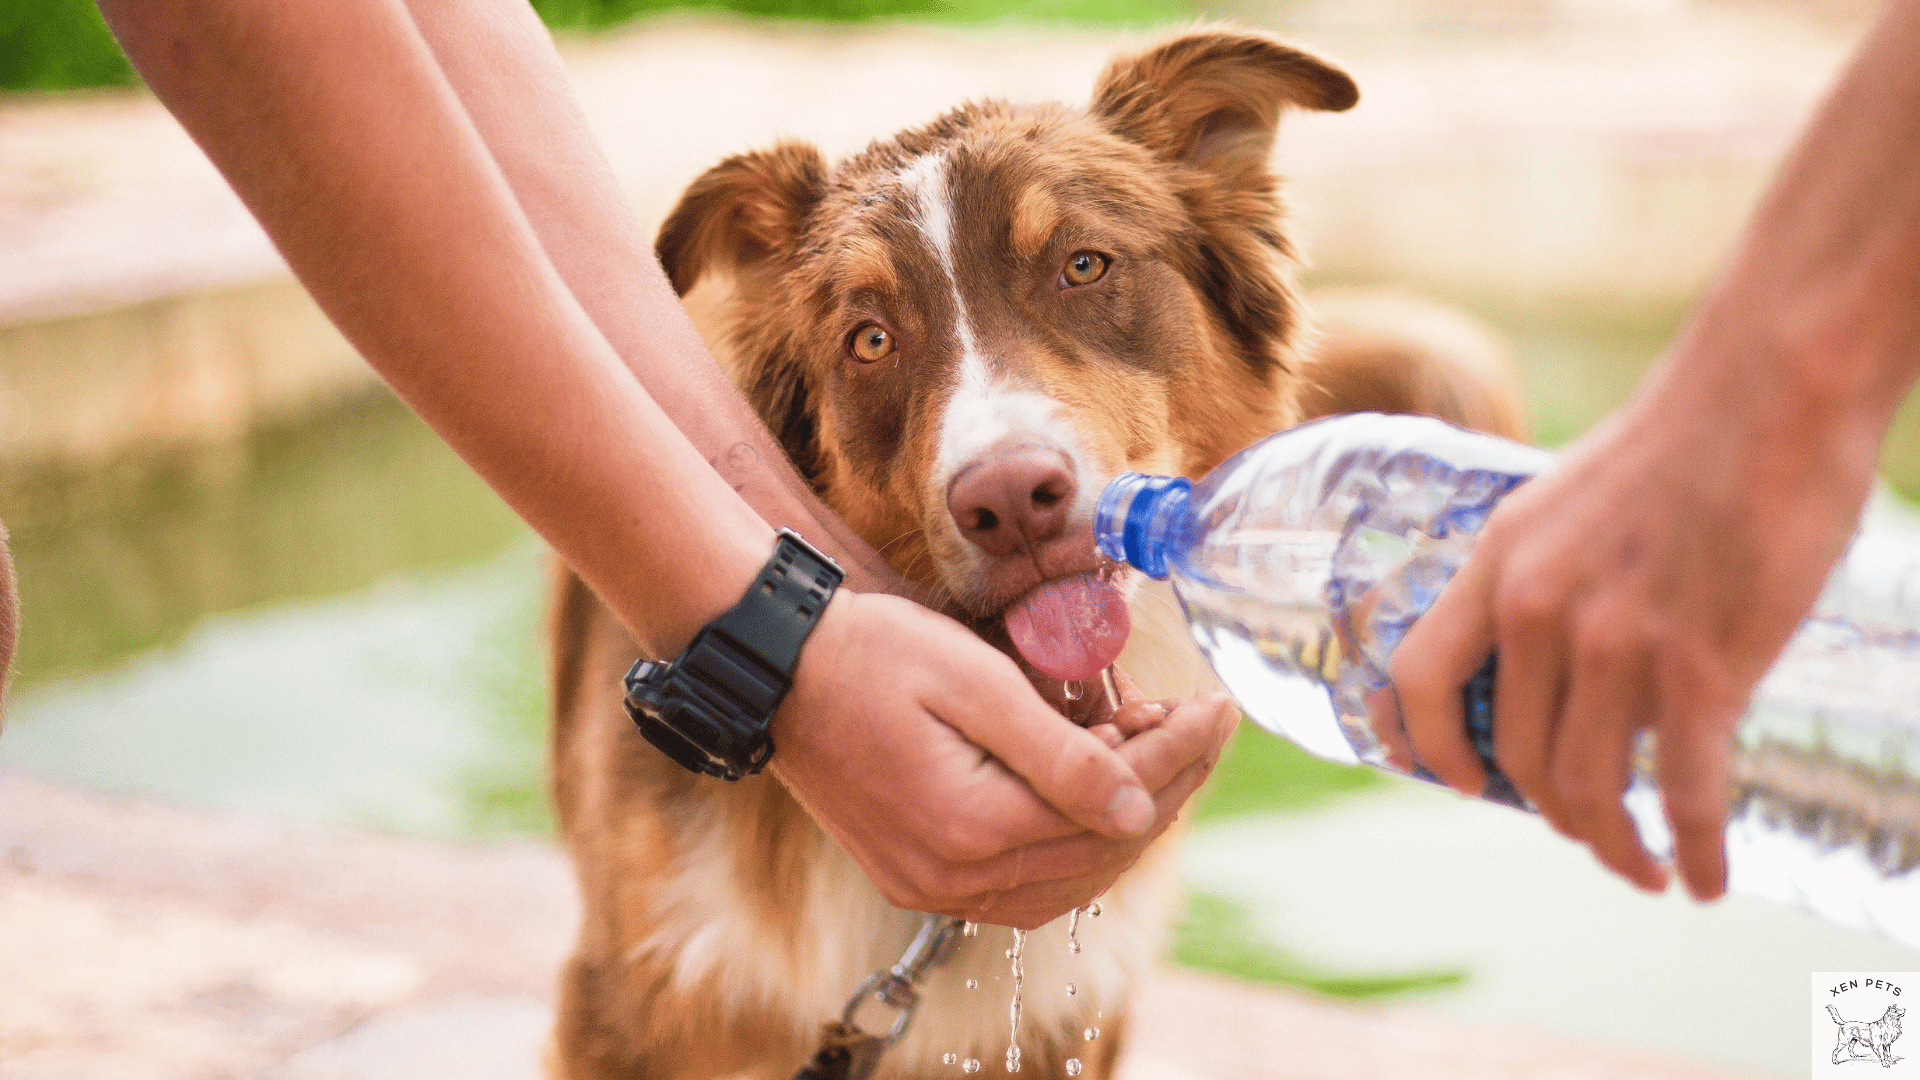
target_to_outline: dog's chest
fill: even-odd
[[[744,901],[742,884],[731,880],[738,855],[717,842],[693,844],[661,885],[659,920],[629,952],[663,962],[681,993],[722,1003],[722,1008],[770,1012],[789,1019],[796,1041],[812,1040],[823,1022],[838,1016],[865,977],[896,962],[918,926],[919,915],[890,907],[849,856],[822,834],[819,854],[792,885],[791,899],[797,906],[788,941],[767,941],[769,927]],[[1084,1039],[1085,1032],[1120,1014],[1128,995],[1158,959],[1179,895],[1173,843],[1163,838],[1102,899],[1100,916],[1078,919],[1079,952],[1070,951],[1065,917],[1029,933],[1023,954],[1023,1041]],[[888,1053],[889,1061],[939,1061],[948,1052],[997,1062],[1007,1046],[1013,984],[1010,929],[984,924],[923,981],[921,1006],[905,1037]]]

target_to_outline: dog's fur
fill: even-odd
[[[1837,1027],[1837,1042],[1830,1059],[1835,1065],[1847,1060],[1872,1057],[1884,1067],[1890,1067],[1901,1058],[1892,1053],[1892,1044],[1901,1036],[1902,1026],[1901,1022],[1906,1010],[1898,1005],[1889,1005],[1880,1019],[1870,1023],[1843,1019],[1834,1005],[1830,1004],[1826,1008]]]
[[[794,142],[728,159],[695,181],[662,227],[657,250],[676,290],[709,289],[707,335],[744,392],[824,500],[904,575],[931,587],[991,637],[1006,607],[1044,581],[1097,569],[1089,534],[1093,503],[1106,479],[1125,469],[1199,476],[1234,451],[1302,416],[1392,400],[1515,433],[1516,418],[1461,405],[1512,397],[1499,362],[1451,361],[1410,346],[1385,366],[1364,348],[1316,368],[1269,155],[1285,109],[1345,110],[1358,98],[1350,78],[1324,62],[1255,34],[1203,29],[1108,66],[1088,108],[972,103],[830,167],[813,147]],[[553,1072],[564,1078],[789,1078],[863,977],[897,959],[918,918],[893,908],[772,776],[729,785],[690,776],[645,745],[619,708],[619,677],[638,652],[627,634],[576,578],[563,574],[554,615],[554,785],[587,910],[577,949],[565,973]],[[1028,1005],[1021,1038],[1026,1069],[1050,1077],[1077,1056],[1090,1080],[1107,1076],[1119,1047],[1129,989],[1157,961],[1178,894],[1170,843],[1160,842],[1113,888],[1100,919],[1082,921],[1086,950],[1069,957],[1060,922],[1035,933],[1027,950]],[[915,1026],[882,1062],[884,1078],[947,1074],[946,1050],[998,1065],[1006,1040],[1005,931],[987,929],[930,978]],[[956,483],[996,455],[1038,446],[1065,465],[1055,530],[999,554],[972,538],[951,500]],[[1187,696],[1207,681],[1166,594],[1138,590],[1134,632],[1121,661],[1150,698]],[[855,339],[877,326],[891,348],[862,358]]]

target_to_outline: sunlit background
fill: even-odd
[[[217,176],[135,81],[90,5],[73,0],[0,0],[0,169],[0,508],[18,564],[23,629],[0,770],[224,812],[457,841],[552,834],[543,774],[545,688],[538,639],[546,556],[530,533],[360,363],[309,305]],[[1082,100],[1104,59],[1166,27],[1206,16],[1274,29],[1347,65],[1364,92],[1352,114],[1286,119],[1277,156],[1316,285],[1393,285],[1452,301],[1504,330],[1525,370],[1539,441],[1561,445],[1625,398],[1680,324],[1782,152],[1873,11],[1870,3],[1709,0],[1227,0],[1199,8],[1177,0],[729,0],[681,5],[558,0],[535,5],[560,32],[584,102],[643,220],[656,221],[691,177],[726,154],[794,135],[838,153],[977,96]],[[1738,899],[1709,910],[1633,894],[1529,819],[1319,763],[1249,727],[1222,764],[1187,850],[1194,899],[1173,962],[1348,998],[1400,998],[1446,1013],[1786,1077],[1804,1071],[1806,971],[1920,969],[1920,953]],[[1911,528],[1902,498],[1920,495],[1920,404],[1910,399],[1887,445],[1876,522]]]

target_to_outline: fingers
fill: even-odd
[[[1159,793],[1189,766],[1202,765],[1209,773],[1240,720],[1238,709],[1227,695],[1216,692],[1202,695],[1177,705],[1169,711],[1156,703],[1149,703],[1165,712],[1165,718],[1158,725],[1131,739],[1119,751],[1149,790]]]
[[[1416,759],[1440,779],[1463,794],[1478,796],[1485,790],[1488,778],[1466,735],[1461,689],[1486,661],[1493,647],[1493,625],[1488,594],[1495,565],[1483,548],[1478,548],[1425,615],[1415,622],[1393,655],[1390,674],[1398,695],[1399,710]]]
[[[967,896],[949,898],[945,907],[917,909],[932,910],[976,921],[1029,929],[1042,925],[1104,893],[1118,876],[1135,862],[1148,845],[1175,822],[1180,809],[1210,774],[1207,763],[1195,762],[1173,776],[1156,797],[1157,819],[1151,835],[1121,843],[1087,834],[1046,842],[1000,856],[966,872],[975,875],[967,883],[1000,882]],[[1018,873],[1032,874],[1038,868],[1049,868],[1043,880],[1018,882]]]
[[[1656,756],[1663,800],[1674,836],[1674,861],[1690,894],[1699,901],[1713,900],[1725,893],[1727,876],[1724,837],[1731,780],[1732,734],[1741,707],[1721,702],[1700,688],[1700,680],[1688,677],[1682,664],[1667,667],[1663,714],[1658,719]]]
[[[1665,888],[1666,872],[1645,849],[1621,801],[1630,778],[1632,746],[1636,732],[1645,724],[1650,704],[1646,646],[1626,629],[1602,624],[1585,626],[1576,648],[1576,669],[1553,750],[1549,777],[1564,820],[1555,822],[1568,836],[1585,843],[1603,864],[1645,891],[1659,892]]]
[[[1039,925],[1102,891],[1175,819],[1181,807],[1205,781],[1237,723],[1238,711],[1224,694],[1203,695],[1169,710],[1159,703],[1129,702],[1128,707],[1165,715],[1164,720],[1122,745],[1121,752],[1153,790],[1154,819],[1147,830],[1132,839],[1118,840],[1083,830],[1052,815],[1032,813],[1032,795],[1007,771],[995,765],[961,807],[944,807],[941,820],[926,825],[939,841],[885,877],[894,885],[882,889],[896,906],[951,914],[1009,925]],[[1028,796],[1026,804],[1007,798],[1000,785],[1012,785]]]
[[[1105,746],[1117,745],[1119,754],[1153,795],[1155,820],[1139,836],[1158,834],[1162,793],[1190,766],[1200,766],[1202,778],[1209,774],[1238,724],[1238,710],[1226,695],[1213,692],[1169,708],[1161,702],[1132,701],[1121,710],[1156,720],[1139,735],[1115,744],[1107,741],[1121,736],[1118,725],[1103,725],[1087,733]],[[991,762],[978,773],[961,809],[950,805],[931,807],[937,820],[926,822],[926,830],[944,838],[935,852],[952,862],[976,863],[1003,852],[1079,835],[1082,827],[1045,807],[1019,779]],[[1087,838],[1090,842],[1111,844],[1116,841],[1103,835]],[[1080,872],[1071,868],[1053,873],[1057,876]]]
[[[948,665],[930,674],[931,681],[923,686],[923,705],[1026,781],[1042,799],[1080,826],[1117,839],[1141,835],[1153,826],[1154,802],[1133,771],[1101,738],[1063,718],[1043,702],[1011,660],[955,625]]]
[[[1368,694],[1364,699],[1375,735],[1385,751],[1388,762],[1400,772],[1411,774],[1416,766],[1394,687],[1390,684]]]
[[[1498,764],[1515,788],[1559,831],[1571,836],[1564,807],[1550,772],[1554,736],[1559,727],[1562,704],[1562,681],[1568,665],[1560,612],[1550,597],[1533,591],[1537,583],[1523,579],[1518,587],[1505,587],[1497,609],[1500,661],[1495,672],[1494,703],[1494,749]]]

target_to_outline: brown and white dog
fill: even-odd
[[[1110,64],[1087,106],[971,104],[830,166],[813,147],[793,142],[726,160],[694,182],[664,224],[656,248],[677,291],[723,287],[702,328],[740,386],[823,499],[904,575],[936,589],[957,613],[1055,679],[1090,679],[1117,657],[1149,698],[1186,697],[1210,683],[1165,594],[1104,572],[1090,539],[1093,505],[1106,480],[1126,469],[1199,476],[1237,449],[1308,414],[1380,405],[1437,411],[1519,434],[1511,378],[1499,362],[1427,348],[1393,326],[1404,316],[1356,308],[1354,333],[1400,344],[1385,364],[1378,344],[1356,347],[1314,376],[1309,331],[1269,156],[1285,109],[1345,110],[1358,100],[1354,82],[1336,67],[1260,35],[1207,28]],[[689,776],[646,745],[621,712],[618,680],[638,650],[578,579],[563,577],[554,624],[556,798],[585,899],[585,925],[566,974],[552,1071],[567,1080],[789,1078],[865,976],[897,960],[919,917],[893,908],[771,775],[731,785]],[[1076,1056],[1092,1079],[1110,1074],[1133,986],[1158,961],[1179,894],[1170,843],[1161,841],[1113,887],[1074,956],[1059,922],[1035,932],[1026,949],[1025,1071],[1051,1078]],[[985,929],[931,975],[916,1021],[877,1074],[888,1078],[958,1074],[945,1052],[999,1066],[1007,1040],[1006,930]]]

